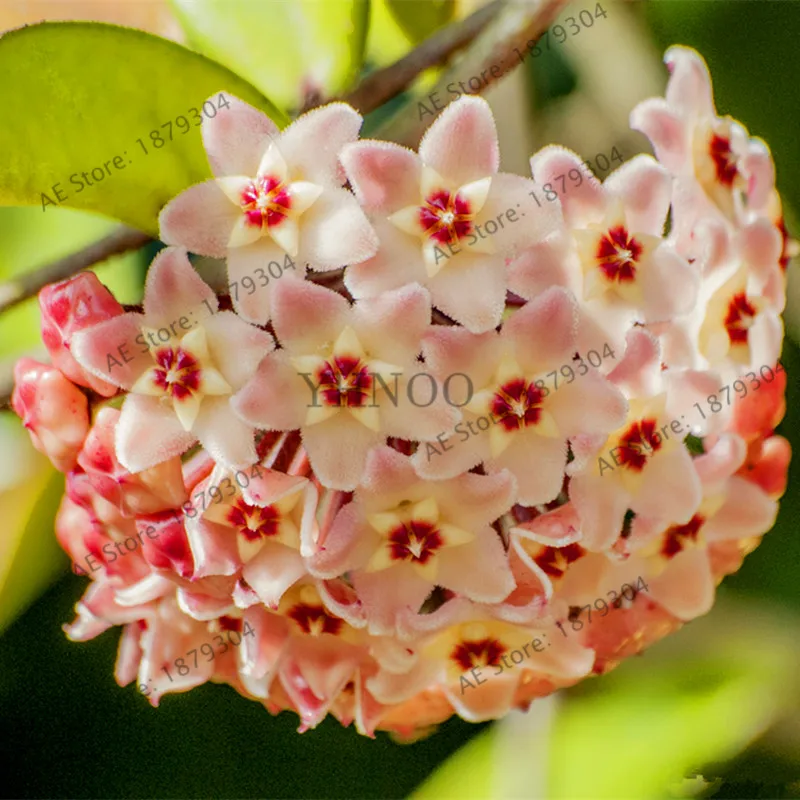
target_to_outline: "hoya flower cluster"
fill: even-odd
[[[406,736],[453,715],[484,721],[609,668],[712,606],[716,585],[770,529],[786,479],[789,445],[772,433],[784,411],[785,374],[779,362],[789,249],[769,151],[737,122],[716,113],[706,66],[692,50],[672,48],[666,97],[647,100],[632,111],[631,125],[650,137],[656,156],[638,155],[599,183],[574,152],[549,145],[531,158],[531,178],[500,173],[496,127],[488,104],[475,96],[454,101],[430,127],[417,152],[383,141],[358,140],[361,117],[339,102],[305,113],[284,131],[240,100],[201,127],[214,179],[188,189],[162,209],[163,250],[149,268],[142,309],[127,312],[90,273],[41,291],[42,331],[52,364],[20,360],[13,403],[37,445],[67,477],[56,534],[78,570],[92,578],[67,635],[85,641],[113,626],[122,627],[115,677],[122,686],[135,681],[152,702],[209,681],[226,682],[273,713],[290,708],[309,729],[330,713],[368,735],[381,728]],[[219,298],[192,267],[187,253],[226,259],[229,290]]]

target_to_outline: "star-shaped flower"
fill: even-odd
[[[128,391],[115,435],[117,459],[129,472],[138,472],[182,453],[198,440],[215,458],[233,467],[251,464],[256,460],[252,428],[236,417],[230,408],[230,398],[252,376],[259,361],[275,346],[271,335],[247,324],[230,311],[219,311],[216,295],[193,270],[183,249],[169,248],[156,257],[148,274],[142,313],[129,312],[83,330],[73,336],[73,355],[85,369]]]
[[[343,103],[333,103],[303,114],[281,133],[265,114],[229,95],[230,108],[205,121],[202,127],[203,140],[215,179],[191,187],[164,206],[159,219],[162,240],[205,256],[227,257],[228,275],[235,310],[247,321],[263,324],[270,319],[270,294],[276,282],[290,278],[283,273],[293,269],[292,276],[303,278],[307,268],[324,271],[362,261],[376,253],[377,237],[351,193],[345,190],[338,158],[343,145],[356,140],[363,119],[355,110]]]

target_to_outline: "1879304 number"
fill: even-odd
[[[203,103],[202,113],[194,107],[187,110],[192,120],[196,120],[194,127],[201,126],[204,117],[211,118],[215,117],[220,109],[230,107],[230,103],[222,92],[216,99],[218,105],[214,106],[214,101],[208,100]],[[159,149],[165,146],[166,142],[157,128],[149,133],[152,148]],[[177,128],[184,134],[188,133],[191,127],[189,120],[185,115],[179,115],[174,121]],[[163,129],[167,129],[169,136],[169,141],[173,141],[173,121],[169,121],[159,126]],[[136,140],[146,155],[150,152],[141,138]]]

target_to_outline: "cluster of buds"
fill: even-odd
[[[68,476],[55,532],[77,569],[92,579],[66,634],[79,642],[121,625],[116,677],[122,686],[135,680],[151,702],[209,681],[226,682],[273,713],[290,708],[311,729],[330,713],[367,736],[382,728],[406,737],[457,714],[470,722],[491,719],[610,667],[712,607],[716,585],[773,524],[789,463],[788,443],[772,433],[784,413],[785,374],[779,362],[789,242],[770,153],[737,122],[716,114],[706,64],[690,49],[672,48],[666,97],[644,101],[633,111],[630,124],[650,137],[656,156],[637,155],[600,183],[573,151],[549,145],[531,158],[532,178],[500,173],[495,121],[486,102],[473,96],[453,102],[430,127],[417,152],[383,141],[358,140],[361,116],[339,102],[305,113],[281,133],[266,116],[240,101],[201,126],[213,178],[176,196],[160,213],[162,250],[149,269],[141,310],[126,311],[90,272],[41,291],[42,333],[53,364],[19,361],[13,403],[38,447]],[[226,259],[229,291],[219,298],[192,267],[187,253]],[[541,185],[560,186],[557,199],[541,203]]]

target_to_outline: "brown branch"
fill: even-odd
[[[363,114],[374,110],[406,89],[424,70],[444,63],[456,52],[469,44],[492,19],[502,10],[506,0],[494,0],[457,23],[449,25],[439,30],[402,58],[388,66],[372,72],[353,90],[342,98]]]
[[[436,106],[431,99],[438,91],[443,99],[448,96],[447,85],[460,82],[469,87],[471,77],[481,83],[477,94],[482,94],[491,86],[521,65],[521,61],[514,48],[525,53],[527,42],[541,35],[554,21],[569,0],[509,0],[475,40],[454,66],[449,69],[426,96],[409,102],[400,109],[375,132],[375,138],[388,139],[410,147],[416,147],[423,133],[444,106]],[[425,102],[425,113],[421,114],[420,101]]]
[[[111,234],[79,251],[33,271],[18,276],[0,285],[0,313],[35,295],[46,285],[68,278],[76,273],[103,261],[115,255],[138,249],[151,241],[151,236],[126,226],[119,226]]]

